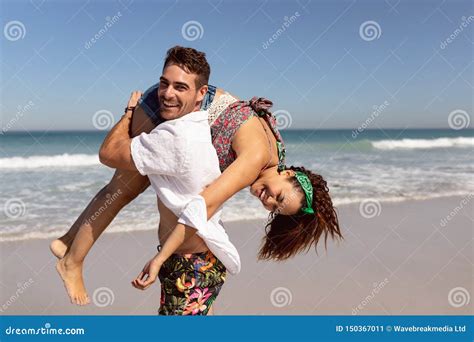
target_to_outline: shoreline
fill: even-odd
[[[468,193],[466,194],[447,194],[437,195],[427,198],[422,197],[418,198],[409,198],[405,199],[399,197],[381,200],[377,199],[369,198],[363,200],[335,205],[336,210],[359,206],[365,201],[369,202],[376,201],[382,205],[394,203],[400,203],[421,202],[442,199],[453,200],[473,197],[474,193]],[[50,240],[58,237],[65,233],[67,228],[63,230],[54,231],[46,233],[40,232],[36,234],[45,234],[41,236],[36,236],[24,237],[24,235],[8,237],[5,240],[0,234],[0,246],[4,243],[35,240]],[[104,234],[118,234],[138,232],[146,232],[151,230],[155,230],[158,228],[154,227],[150,228],[127,230],[123,229],[115,230],[106,229]],[[266,218],[243,218],[241,219],[223,220],[225,224],[236,224],[240,222],[266,221]],[[29,234],[35,234],[30,232]],[[226,210],[224,206],[224,211]]]

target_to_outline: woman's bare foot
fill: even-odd
[[[91,302],[87,294],[84,283],[82,275],[82,263],[75,263],[70,261],[67,256],[57,261],[56,268],[59,274],[63,281],[68,294],[71,300],[71,303],[79,305],[85,305]]]
[[[56,239],[50,243],[50,249],[54,256],[55,256],[59,259],[63,258],[67,252],[67,251],[70,246],[64,241],[60,238],[59,238],[57,239]]]

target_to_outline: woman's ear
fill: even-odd
[[[287,178],[293,177],[295,176],[295,172],[292,170],[285,170],[284,173],[285,171],[285,176],[289,177]]]

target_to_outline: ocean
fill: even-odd
[[[382,202],[391,201],[419,200],[456,195],[464,196],[474,192],[474,130],[426,129],[420,130],[381,129],[358,132],[351,130],[283,130],[282,134],[287,148],[287,165],[304,166],[322,175],[326,178],[336,206],[370,200]],[[6,241],[59,236],[66,231],[93,197],[112,177],[114,170],[100,164],[97,153],[106,133],[101,132],[9,132],[0,135],[0,177],[1,181],[0,218],[0,241]],[[159,219],[156,208],[156,199],[153,190],[149,189],[121,212],[107,231],[111,232],[156,229]],[[246,188],[227,202],[224,208],[224,221],[265,218],[269,215]]]

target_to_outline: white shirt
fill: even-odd
[[[217,154],[212,142],[207,110],[187,114],[177,119],[163,122],[148,134],[144,133],[132,139],[131,146],[131,152],[132,158],[140,174],[147,175],[154,190],[159,198],[176,216],[180,217],[184,209],[191,218],[183,222],[179,221],[197,229],[197,233],[204,241],[208,247],[222,262],[231,274],[236,274],[241,270],[240,258],[236,248],[230,241],[220,220],[222,212],[220,207],[209,221],[202,219],[207,217],[207,210],[203,198],[198,194],[221,174]],[[189,207],[188,203],[196,203],[197,198],[203,205]],[[192,216],[200,217],[193,221]]]

